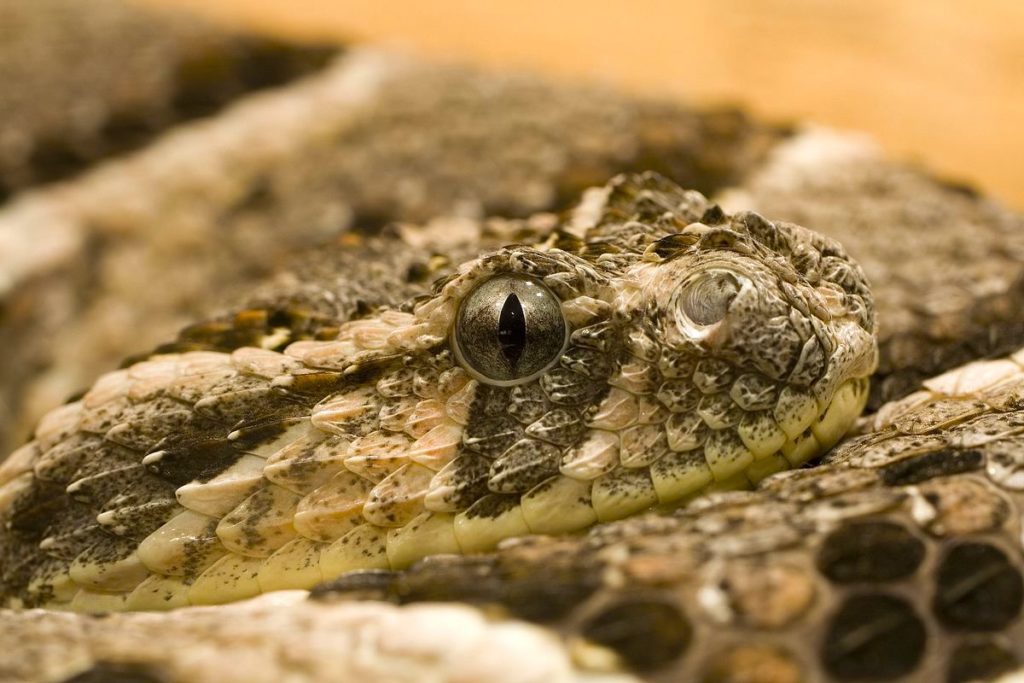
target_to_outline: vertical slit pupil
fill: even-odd
[[[520,301],[516,294],[510,293],[505,300],[499,316],[498,327],[498,342],[503,355],[514,370],[525,349],[526,343],[526,326],[525,315]]]

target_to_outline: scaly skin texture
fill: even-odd
[[[1023,657],[1021,514],[1024,509],[1024,353],[1002,359],[972,363],[926,382],[921,392],[887,406],[863,426],[866,432],[839,445],[821,465],[775,475],[750,492],[720,492],[702,497],[673,514],[649,514],[599,526],[584,536],[525,538],[505,543],[492,555],[432,557],[405,571],[361,571],[315,589],[309,602],[290,593],[272,593],[253,601],[160,614],[127,614],[92,617],[37,610],[7,611],[0,620],[0,641],[18,656],[0,659],[0,673],[15,681],[54,680],[85,670],[106,680],[119,668],[144,681],[276,681],[291,675],[304,680],[359,681],[373,674],[489,682],[571,680],[624,667],[651,681],[746,681],[764,683],[847,681],[956,682],[991,680],[1016,668]],[[472,618],[451,631],[451,614],[429,612],[439,600],[487,606],[483,613],[531,620],[562,636],[561,657],[533,641],[525,652],[507,639],[487,637]],[[469,633],[471,653],[486,652],[493,668],[480,677],[479,661],[452,635]],[[565,671],[565,654],[577,664],[576,677]],[[398,603],[411,612],[388,611],[383,601]]]
[[[291,342],[295,329],[250,313],[259,347],[242,345],[233,352],[164,353],[101,378],[83,397],[46,416],[32,440],[4,463],[0,495],[4,527],[0,571],[8,604],[85,610],[156,609],[226,602],[282,588],[307,588],[357,569],[402,569],[427,555],[486,552],[505,538],[532,533],[563,534],[658,507],[671,508],[707,491],[748,487],[776,471],[800,465],[836,444],[862,410],[877,356],[872,299],[863,275],[838,243],[801,228],[746,213],[729,216],[700,196],[650,175],[622,177],[590,194],[573,217],[518,234],[523,244],[500,248],[462,264],[422,296],[363,312],[363,316],[314,333],[324,339]],[[537,376],[514,386],[495,385],[457,358],[455,336],[498,334],[496,330],[458,327],[458,310],[477,286],[509,276],[526,277],[549,292],[567,325],[567,344]]]
[[[630,668],[661,681],[986,681],[1016,668],[1024,657],[1021,515],[1024,505],[1024,349],[1008,358],[972,363],[925,382],[923,390],[885,407],[865,425],[867,433],[845,441],[818,466],[779,474],[751,492],[721,492],[702,497],[674,515],[647,515],[597,527],[584,539],[532,538],[505,545],[492,555],[426,561],[408,572],[350,576],[317,592],[324,599],[358,595],[404,603],[445,600],[504,605],[512,615],[551,625],[571,639],[578,636],[613,648]]]

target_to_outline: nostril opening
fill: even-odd
[[[715,324],[724,319],[732,302],[740,291],[741,285],[735,276],[728,272],[716,271],[707,274],[684,286],[679,298],[679,306],[683,314],[694,324],[704,326]]]

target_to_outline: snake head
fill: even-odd
[[[862,271],[836,242],[794,225],[771,222],[751,212],[729,217],[698,195],[677,191],[661,198],[654,218],[605,210],[597,222],[574,235],[556,233],[540,246],[509,246],[468,263],[411,310],[417,322],[394,338],[407,341],[406,367],[433,368],[436,387],[457,376],[445,398],[453,442],[436,464],[423,501],[428,512],[456,515],[462,549],[480,549],[514,533],[569,531],[657,506],[673,506],[709,489],[748,487],[774,472],[798,466],[835,444],[859,415],[867,396],[867,380],[877,362],[872,298]],[[691,219],[698,208],[704,221]]]
[[[334,339],[292,342],[282,353],[248,346],[225,352],[165,353],[105,376],[81,398],[47,415],[31,441],[0,470],[0,540],[17,545],[0,559],[0,594],[27,605],[69,601],[73,609],[146,608],[208,603],[285,587],[304,587],[354,569],[401,568],[429,554],[487,551],[503,539],[529,533],[564,533],[655,508],[674,507],[705,491],[748,487],[777,471],[799,466],[839,440],[862,410],[876,358],[872,299],[862,272],[837,243],[803,229],[748,213],[729,216],[700,196],[651,175],[621,178],[591,194],[564,224],[524,230],[530,244],[506,246],[468,261],[419,298],[342,323]]]

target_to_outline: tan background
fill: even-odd
[[[776,119],[811,119],[831,125],[868,131],[899,157],[918,160],[954,179],[970,181],[1018,207],[1024,208],[1024,0],[499,0],[145,0],[151,3],[190,8],[214,17],[292,37],[357,39],[398,45],[426,55],[596,79],[638,91],[702,102],[738,102]]]

